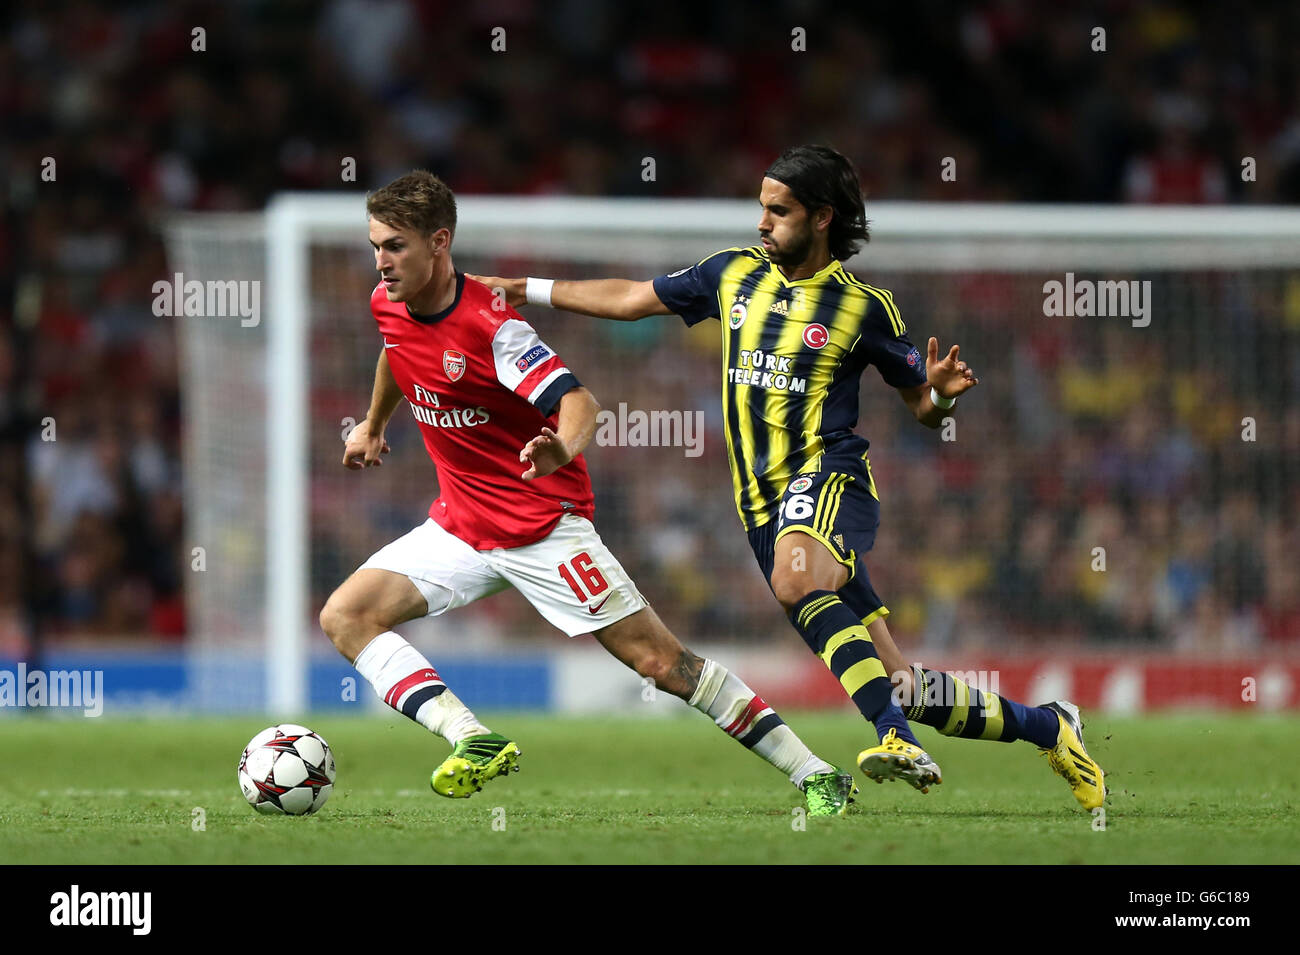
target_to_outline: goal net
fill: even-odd
[[[1069,686],[1114,707],[1174,704],[1187,667],[1247,660],[1205,692],[1226,706],[1248,675],[1283,705],[1294,705],[1297,674],[1288,650],[1300,643],[1300,543],[1294,534],[1300,461],[1300,212],[1280,210],[1104,208],[872,202],[872,240],[846,267],[868,283],[890,289],[915,343],[958,344],[982,382],[943,430],[921,429],[872,368],[862,378],[859,431],[870,439],[883,519],[868,565],[899,643],[937,660],[984,664],[1003,674],[1003,693]],[[361,195],[280,195],[264,214],[179,216],[167,225],[169,258],[178,283],[260,283],[260,316],[180,316],[187,533],[203,566],[188,577],[187,602],[202,705],[267,706],[288,714],[338,697],[339,670],[312,668],[333,654],[315,619],[328,594],[373,551],[423,521],[438,485],[407,407],[394,413],[384,467],[358,474],[340,466],[344,435],[365,413],[380,343],[367,303],[376,280]],[[608,426],[588,451],[601,535],[672,630],[690,645],[722,646],[738,654],[800,646],[761,578],[734,510],[721,430],[719,332],[714,322],[688,329],[672,316],[622,324],[527,307],[524,314],[602,403]],[[754,242],[758,205],[741,201],[462,197],[453,252],[458,269],[481,274],[648,278],[693,264],[713,251]],[[430,622],[419,638],[445,651],[540,661],[567,643],[511,591]],[[1103,670],[1015,667],[1071,654],[1112,661]],[[657,410],[703,426],[697,435],[635,427]],[[834,682],[789,686],[792,703],[833,702]],[[528,700],[527,678],[499,693]],[[499,676],[463,672],[486,686]]]

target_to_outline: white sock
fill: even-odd
[[[687,703],[705,713],[725,732],[787,775],[793,784],[800,788],[809,775],[833,771],[834,767],[812,754],[808,748],[774,711],[740,679],[712,660],[706,660],[695,692]]]
[[[388,630],[375,637],[357,656],[354,666],[370,683],[386,704],[454,745],[463,738],[489,732],[466,706],[450,691],[426,658],[397,633]]]

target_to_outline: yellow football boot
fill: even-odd
[[[1083,726],[1077,706],[1067,701],[1056,701],[1044,705],[1058,715],[1060,727],[1056,744],[1052,747],[1040,749],[1054,771],[1068,782],[1076,799],[1084,809],[1090,811],[1102,806],[1106,793],[1103,770],[1088,754],[1082,739]]]
[[[900,778],[922,793],[928,793],[929,786],[942,783],[941,771],[937,763],[920,747],[899,739],[895,730],[891,728],[880,745],[862,751],[858,757],[858,765],[863,774],[879,783]]]

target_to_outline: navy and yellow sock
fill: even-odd
[[[881,740],[891,728],[906,742],[918,745],[899,706],[894,701],[892,684],[879,658],[867,628],[833,591],[819,590],[806,595],[790,612],[790,619],[808,645],[827,665],[864,717],[873,723]]]
[[[911,700],[904,700],[906,718],[932,727],[946,736],[1007,742],[1026,740],[1040,747],[1055,746],[1059,729],[1057,713],[1043,707],[1032,707],[993,693],[972,688],[964,681],[948,673],[913,665],[912,669],[915,691]]]

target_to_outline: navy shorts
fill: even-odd
[[[862,558],[873,546],[879,522],[879,500],[866,456],[827,456],[822,459],[822,470],[799,474],[787,484],[777,518],[748,532],[749,542],[765,578],[770,584],[777,541],[787,533],[797,531],[807,534],[824,544],[849,571],[849,580],[838,592],[843,602],[861,618],[888,616],[889,612],[872,587]]]

